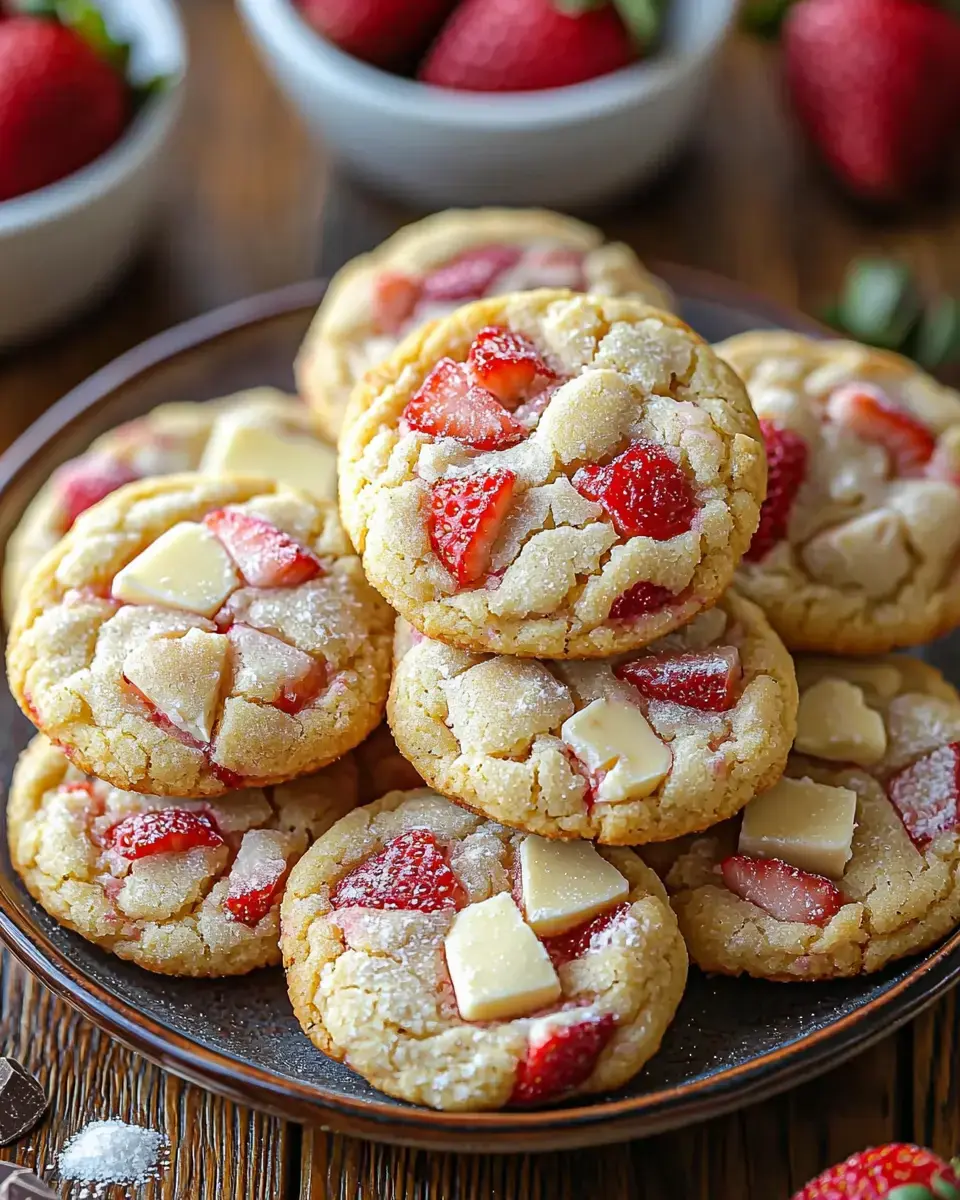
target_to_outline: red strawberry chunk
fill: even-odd
[[[622,923],[631,907],[629,903],[624,902],[578,926],[561,934],[541,938],[542,943],[556,968],[583,956],[600,942],[601,935]]]
[[[887,782],[887,794],[901,818],[908,834],[918,849],[922,850],[939,835],[954,831],[960,823],[960,741],[936,749],[895,774]]]
[[[512,268],[521,259],[522,251],[519,247],[493,244],[466,251],[443,266],[427,274],[422,282],[422,294],[425,299],[433,301],[461,301],[483,297],[499,275]]]
[[[585,1009],[581,1021],[560,1024],[556,1019],[546,1019],[534,1026],[529,1039],[525,1057],[519,1064],[509,1104],[519,1106],[542,1103],[558,1098],[585,1082],[593,1071],[600,1054],[614,1033],[616,1020],[613,1013],[598,1014]]]
[[[889,451],[898,475],[914,475],[932,458],[937,440],[924,424],[896,404],[880,389],[867,384],[853,383],[839,388],[832,393],[827,403],[827,414],[833,420],[845,426],[865,441],[878,443]]]
[[[106,455],[88,455],[65,464],[56,472],[55,483],[59,504],[63,514],[65,528],[70,528],[81,514],[120,487],[139,478],[138,474],[125,464]]]
[[[606,466],[588,465],[577,471],[572,481],[575,488],[584,496],[600,504],[611,518],[618,532],[625,537],[645,536],[658,540],[665,540],[689,531],[699,510],[691,484],[684,470],[658,444],[642,441],[633,444]]]
[[[227,508],[208,513],[204,518],[204,524],[215,534],[236,564],[247,583],[254,587],[294,587],[322,574],[323,569],[318,559],[306,548],[265,519],[236,509]]]
[[[488,390],[506,407],[515,408],[524,398],[538,376],[544,380],[554,379],[554,373],[543,360],[533,343],[521,335],[504,328],[488,327],[478,333],[471,347],[468,358],[468,368],[475,381]]]
[[[428,530],[432,546],[439,559],[454,576],[459,586],[464,587],[476,582],[484,575],[488,567],[492,549],[511,503],[516,483],[516,475],[511,471],[503,470],[484,475],[472,475],[440,480],[431,488]]]
[[[334,908],[353,906],[390,910],[414,910],[427,913],[448,909],[459,909],[466,901],[466,893],[460,880],[448,864],[446,852],[430,830],[417,828],[398,836],[382,850],[345,876],[336,884],[331,895],[331,903]]]
[[[216,847],[225,843],[211,815],[182,809],[169,808],[156,811],[131,814],[110,829],[105,836],[105,843],[127,858],[134,859],[161,853],[179,853],[198,847]]]
[[[779,859],[757,859],[742,855],[728,857],[721,865],[722,878],[726,886],[739,897],[759,907],[778,920],[824,926],[844,906],[843,894],[830,879],[803,871]]]
[[[482,450],[494,450],[515,444],[526,436],[527,430],[503,406],[492,393],[472,382],[465,367],[445,357],[436,364],[418,391],[405,407],[402,418],[410,428],[437,437],[451,437],[466,445]]]
[[[244,834],[239,850],[230,871],[227,896],[223,905],[232,919],[254,927],[268,914],[273,905],[281,882],[287,872],[287,858],[283,835],[270,830],[252,830]]]
[[[373,286],[373,315],[374,323],[378,331],[389,334],[398,334],[403,327],[414,313],[421,294],[421,284],[419,279],[397,272],[386,271],[377,276]]]
[[[737,703],[742,679],[742,668],[738,648],[729,646],[710,648],[701,652],[649,654],[621,664],[613,669],[616,677],[633,685],[644,697],[667,701],[704,711],[719,712],[728,711]]]
[[[529,273],[531,283],[538,287],[565,288],[575,291],[587,291],[587,283],[583,268],[583,255],[580,251],[558,248],[531,249],[527,252],[524,262],[524,270]]]
[[[808,447],[804,439],[790,429],[779,427],[768,421],[760,420],[760,426],[765,441],[768,464],[768,484],[766,497],[761,508],[759,524],[745,557],[749,561],[761,561],[786,535],[790,515],[798,492],[806,477],[808,454]]]
[[[948,1163],[930,1151],[913,1144],[893,1143],[859,1152],[824,1172],[795,1195],[792,1200],[916,1200],[960,1200],[960,1173],[957,1162]]]
[[[663,587],[646,581],[640,581],[618,597],[611,606],[610,619],[629,619],[661,610],[675,598],[675,594]]]

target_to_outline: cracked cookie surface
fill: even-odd
[[[8,837],[12,863],[34,899],[61,924],[121,958],[152,971],[176,976],[218,976],[239,974],[281,962],[278,944],[280,896],[287,871],[316,838],[352,809],[356,802],[356,769],[350,755],[313,776],[271,788],[242,790],[212,801],[170,800],[119,790],[76,769],[43,735],[35,737],[17,762],[7,806]]]
[[[657,1050],[686,986],[687,955],[659,880],[631,850],[574,846],[582,885],[577,902],[566,906],[559,933],[537,935],[531,924],[544,925],[543,874],[537,875],[538,855],[572,847],[506,829],[463,810],[427,789],[392,793],[346,817],[315,843],[291,874],[282,904],[281,943],[291,1001],[305,1033],[325,1054],[345,1062],[380,1090],[411,1102],[448,1110],[492,1110],[510,1104],[533,1105],[618,1087],[632,1077]]]
[[[604,242],[602,232],[579,221],[551,212],[535,210],[482,209],[441,212],[400,230],[371,253],[354,258],[334,278],[299,353],[296,370],[299,389],[314,408],[325,432],[334,441],[340,434],[352,386],[369,369],[385,358],[400,340],[423,322],[442,316],[471,299],[546,286],[564,287],[605,295],[633,295],[654,306],[670,310],[674,304],[668,289],[645,269],[628,245]]]
[[[757,535],[738,572],[738,586],[764,609],[790,649],[834,653],[877,653],[930,640],[960,623],[960,396],[900,356],[847,342],[814,340],[789,332],[754,332],[732,338],[716,348],[743,378],[764,430],[770,463],[770,486]]]
[[[755,529],[765,484],[765,459],[759,427],[738,377],[680,320],[634,301],[543,291],[474,303],[407,340],[353,395],[358,414],[340,440],[340,510],[371,582],[405,618],[428,636],[468,649],[538,657],[601,657],[647,644],[689,621],[723,592]]]
[[[29,579],[8,644],[8,674],[15,697],[36,726],[69,753],[78,767],[123,788],[167,796],[213,796],[241,786],[277,782],[318,770],[358,744],[381,720],[389,679],[393,615],[366,581],[332,504],[260,479],[182,475],[129,484],[82,515]]]

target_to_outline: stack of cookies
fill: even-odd
[[[10,686],[40,733],[20,760],[8,804],[12,859],[30,891],[59,921],[120,956],[170,974],[239,974],[283,957],[293,1009],[311,1041],[393,1096],[447,1110],[540,1105],[622,1086],[656,1052],[683,995],[689,954],[706,971],[811,980],[872,970],[932,943],[960,921],[960,697],[931,667],[887,653],[960,624],[960,398],[899,359],[849,344],[756,332],[713,349],[669,311],[671,297],[626,248],[554,213],[483,211],[430,217],[346,268],[331,287],[298,359],[298,383],[323,436],[339,440],[339,517],[333,504],[331,451],[313,437],[305,406],[265,393],[202,406],[172,406],[109,436],[50,480],[11,545],[5,578]]]

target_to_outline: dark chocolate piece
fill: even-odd
[[[7,1182],[0,1185],[0,1200],[56,1200],[56,1193],[49,1188],[43,1181],[29,1171],[16,1174]]]
[[[0,1058],[0,1145],[6,1145],[18,1139],[35,1126],[47,1108],[47,1098],[39,1081],[14,1058]]]

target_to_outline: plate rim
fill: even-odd
[[[604,1144],[657,1133],[706,1119],[776,1094],[827,1070],[897,1030],[960,979],[960,930],[916,962],[891,988],[841,1017],[739,1065],[696,1080],[640,1095],[532,1112],[447,1113],[403,1104],[397,1101],[351,1097],[319,1084],[284,1080],[245,1059],[206,1046],[147,1016],[85,975],[51,941],[11,892],[11,886],[33,903],[15,874],[0,878],[0,939],[29,971],[102,1030],[171,1072],[233,1099],[287,1118],[327,1126],[351,1135],[441,1150],[526,1152]],[[51,406],[0,456],[0,501],[52,440],[120,388],[171,359],[252,326],[316,307],[326,288],[325,280],[308,280],[234,302],[165,330],[114,359]],[[679,294],[717,303],[738,304],[788,328],[823,336],[825,327],[734,282],[701,270],[664,264],[658,267]],[[900,1001],[892,1020],[882,1019],[893,1002]]]

